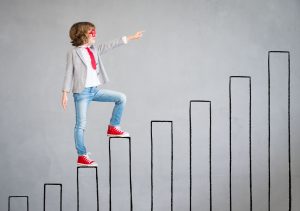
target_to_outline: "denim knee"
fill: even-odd
[[[120,96],[118,102],[119,104],[123,103],[121,104],[125,104],[127,100],[126,95],[124,94],[120,94]]]

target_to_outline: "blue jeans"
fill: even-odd
[[[110,125],[116,126],[120,125],[121,118],[124,107],[126,103],[126,96],[122,93],[114,91],[102,89],[98,89],[97,87],[87,87],[82,92],[78,93],[73,93],[74,103],[75,103],[76,121],[74,132],[75,145],[78,155],[83,155],[87,153],[86,148],[84,142],[84,133],[86,126],[87,121],[86,117],[88,107],[91,101],[106,102],[115,102],[115,103],[110,121]]]

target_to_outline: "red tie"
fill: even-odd
[[[87,50],[90,56],[91,60],[91,64],[94,70],[96,70],[96,64],[93,52],[89,49],[91,48],[86,47]]]

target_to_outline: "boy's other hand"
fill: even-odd
[[[61,101],[62,106],[64,110],[65,112],[66,110],[68,98],[67,95],[67,92],[63,92],[63,93]]]

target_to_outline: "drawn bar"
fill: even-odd
[[[171,205],[171,211],[173,211],[173,121],[165,120],[152,120],[151,123],[151,160],[151,211],[153,211],[153,192],[154,188],[153,181],[153,144],[153,124],[156,123],[170,123],[171,127],[171,170],[170,174],[171,180],[171,191],[170,189],[171,195],[170,201]]]
[[[10,211],[10,202],[11,198],[26,198],[27,202],[27,211],[29,211],[29,197],[27,196],[9,196],[8,199],[8,211]]]
[[[232,80],[233,78],[240,79],[248,79],[249,81],[249,131],[249,181],[250,199],[249,197],[250,203],[250,211],[252,211],[253,206],[252,203],[252,146],[251,137],[252,131],[251,133],[251,128],[252,122],[251,124],[252,99],[251,92],[252,94],[251,85],[251,77],[249,76],[230,76],[229,85],[229,128],[230,126],[229,133],[229,148],[230,156],[229,154],[230,159],[229,172],[229,185],[230,211],[232,210]]]
[[[45,206],[46,208],[46,186],[59,186],[60,188],[60,211],[62,211],[62,184],[58,183],[45,183],[44,186],[44,192],[43,205],[43,209],[44,211],[46,210]]]
[[[95,169],[96,177],[96,186],[97,202],[97,211],[99,211],[99,201],[98,180],[98,167],[96,166],[78,166],[77,169],[77,211],[79,211],[79,191],[80,193],[79,188],[79,169],[95,168],[93,169]]]
[[[112,173],[111,175],[111,139],[128,139],[129,149],[129,175],[130,193],[130,210],[132,211],[133,209],[133,205],[132,188],[132,182],[131,165],[131,137],[109,137],[109,210],[111,211],[112,209],[112,199],[111,194],[112,196],[111,185],[112,187],[111,177]]]
[[[291,211],[292,209],[292,202],[291,181],[291,165],[290,138],[290,52],[288,51],[268,51],[268,211],[270,211],[270,207],[271,187],[271,155],[270,149],[271,139],[271,128],[270,113],[271,107],[270,103],[271,99],[270,97],[271,93],[270,76],[271,78],[270,63],[270,56],[272,53],[283,54],[288,54],[288,103],[288,153],[288,159],[289,189],[289,209],[287,210]]]
[[[192,104],[195,103],[209,103],[209,181],[210,185],[209,183],[210,196],[209,194],[210,202],[210,211],[212,211],[212,184],[211,165],[211,134],[212,124],[211,117],[212,119],[211,101],[207,100],[190,100],[189,107],[189,135],[190,139],[189,141],[190,165],[190,200],[189,205],[190,203],[190,209],[188,210],[192,211],[192,180],[193,182],[192,173]]]

